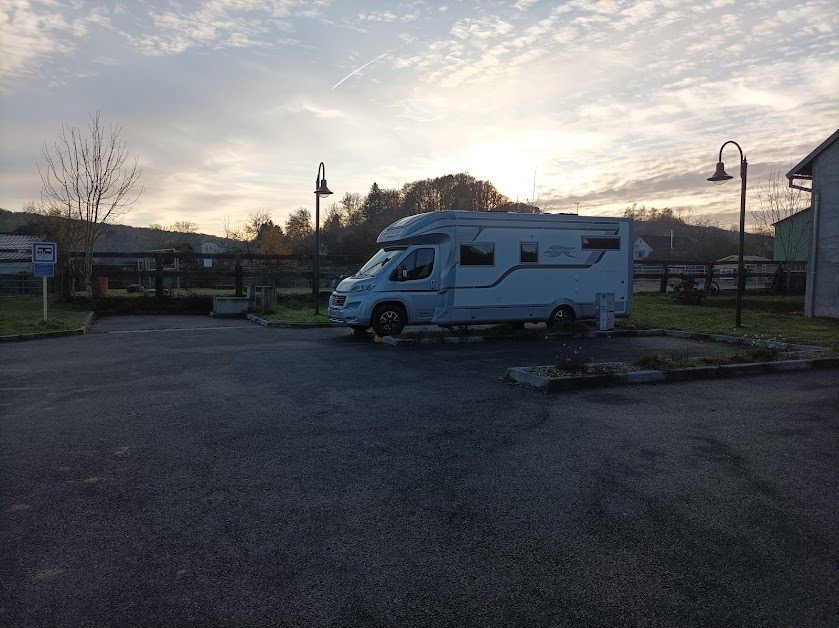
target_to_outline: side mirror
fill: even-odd
[[[396,281],[404,281],[407,279],[408,273],[406,266],[400,264],[396,270]]]

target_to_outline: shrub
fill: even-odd
[[[706,296],[705,291],[696,286],[696,281],[692,277],[685,275],[681,275],[679,283],[673,284],[671,286],[673,290],[672,295],[672,299],[682,304],[693,305],[700,305]]]
[[[770,362],[778,360],[781,356],[781,352],[777,348],[771,347],[756,346],[746,350],[746,356],[749,362]]]
[[[557,358],[557,367],[560,369],[575,372],[585,372],[590,358],[583,351],[581,346],[568,343],[564,343],[560,346]]]
[[[661,370],[667,364],[668,360],[657,354],[645,355],[638,358],[633,362],[637,367],[653,370]]]

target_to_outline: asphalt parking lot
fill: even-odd
[[[398,348],[352,338],[345,329],[271,330],[240,321],[176,317],[128,317],[99,320],[89,335],[0,345],[0,625],[5,626],[653,626],[835,626],[839,621],[839,487],[836,470],[839,435],[839,370],[574,392],[551,396],[500,381],[506,367],[551,362],[557,348],[537,342]],[[670,337],[581,340],[595,361],[653,352],[719,351]]]

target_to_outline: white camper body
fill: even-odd
[[[564,319],[597,317],[596,297],[601,293],[614,293],[615,316],[630,316],[632,306],[633,219],[564,215],[445,211],[408,216],[387,227],[376,240],[383,248],[356,274],[341,281],[330,299],[328,318],[359,328],[373,327],[378,335],[397,335],[406,324],[437,324],[443,326],[509,322],[551,322]]]

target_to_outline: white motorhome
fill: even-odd
[[[595,301],[597,293],[614,293],[615,316],[630,316],[632,304],[633,219],[565,215],[444,211],[408,216],[387,227],[376,240],[382,247],[356,274],[341,281],[331,296],[328,311],[330,320],[366,330],[370,327],[380,336],[400,334],[406,324],[469,325],[491,323],[552,322],[597,317]]]

